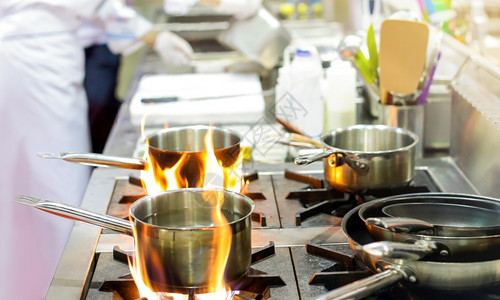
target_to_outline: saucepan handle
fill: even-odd
[[[336,289],[329,292],[316,299],[316,300],[345,299],[360,299],[366,297],[383,288],[391,285],[404,279],[407,275],[401,270],[389,268],[384,271]]]
[[[29,196],[24,195],[16,196],[16,201],[19,203],[31,206],[36,208],[62,217],[75,220],[80,221],[130,235],[133,235],[132,226],[130,221],[106,215],[99,214],[65,204],[44,200]]]
[[[298,165],[305,165],[327,157],[333,154],[341,155],[349,166],[353,169],[360,172],[369,172],[369,164],[365,159],[361,159],[354,157],[350,154],[339,151],[327,151],[309,156],[303,156],[295,158],[294,162]]]
[[[38,156],[43,158],[50,159],[61,159],[66,161],[79,163],[92,166],[119,167],[119,168],[134,169],[143,170],[145,167],[145,162],[143,159],[133,158],[117,157],[91,153],[38,153]]]

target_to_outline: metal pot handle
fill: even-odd
[[[133,235],[132,226],[130,221],[106,215],[99,214],[72,206],[24,195],[16,196],[16,202],[34,207],[41,210],[69,219],[80,221],[130,235]]]
[[[406,274],[401,270],[393,268],[388,268],[387,270],[349,284],[329,292],[315,299],[318,300],[343,299],[360,299],[366,297],[383,288],[389,286],[406,278]]]
[[[129,158],[109,156],[100,154],[88,153],[36,153],[39,157],[47,159],[61,159],[67,161],[79,163],[92,166],[119,167],[119,168],[134,169],[143,170],[145,167],[145,162],[143,159],[133,158]]]
[[[303,156],[295,158],[294,163],[298,165],[302,165],[311,164],[311,163],[321,159],[326,158],[332,154],[337,154],[342,156],[345,160],[348,165],[353,169],[360,172],[368,172],[369,168],[368,160],[363,159],[359,159],[351,155],[344,152],[338,151],[327,151],[309,156]]]

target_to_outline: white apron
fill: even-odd
[[[90,152],[87,119],[87,103],[82,85],[83,75],[83,57],[78,42],[71,33],[60,33],[52,35],[5,40],[0,43],[0,135],[2,142],[0,149],[1,170],[0,175],[0,227],[3,233],[0,248],[0,299],[44,299],[46,292],[54,273],[72,227],[73,222],[14,202],[15,195],[24,194],[79,206],[88,181],[89,167],[55,160],[47,160],[37,157],[36,152]],[[32,63],[35,56],[37,63]]]
[[[81,18],[97,18],[102,21],[106,31],[110,36],[110,48],[117,52],[123,52],[142,45],[136,39],[151,28],[151,24],[118,0],[0,0],[0,138],[2,142],[0,148],[0,238],[0,299],[44,299],[70,232],[73,222],[15,202],[15,195],[23,194],[79,206],[88,181],[90,167],[56,160],[45,160],[37,156],[37,152],[90,152],[90,145],[87,115],[87,101],[83,87],[84,59],[83,50],[75,34]]]

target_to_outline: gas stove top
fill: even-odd
[[[354,255],[340,227],[340,223],[344,214],[357,205],[375,198],[404,193],[436,192],[437,191],[475,194],[473,187],[463,178],[450,161],[444,158],[434,158],[418,165],[415,178],[408,187],[394,190],[377,191],[366,195],[352,195],[332,190],[324,185],[322,169],[319,164],[305,170],[288,164],[280,166],[281,170],[267,166],[246,172],[245,176],[249,183],[245,193],[254,200],[256,206],[252,218],[252,239],[253,261],[247,281],[242,283],[234,299],[314,299],[330,290],[372,274]],[[95,248],[86,251],[89,267],[81,271],[81,286],[70,286],[80,299],[137,299],[138,295],[123,255],[134,250],[132,238],[103,229],[95,241]],[[120,217],[127,217],[130,204],[144,195],[137,172],[124,170],[96,169],[88,192],[92,197],[103,196],[95,202],[100,208],[106,200],[105,213]],[[377,292],[371,299],[429,299],[435,296],[440,298],[455,297],[455,293],[445,294],[429,291],[403,283]],[[499,299],[500,290],[493,288],[471,294],[477,299]],[[56,277],[50,292],[54,292],[69,288],[67,282],[58,282]],[[84,232],[91,230],[101,230],[85,224],[77,224],[74,230]],[[65,262],[66,254],[61,262],[73,266],[76,273],[81,267],[74,261],[83,259],[72,256],[72,263]],[[82,245],[84,241],[71,239],[67,247]]]

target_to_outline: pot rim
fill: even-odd
[[[133,223],[137,222],[141,224],[150,228],[154,228],[160,230],[190,231],[209,230],[215,228],[221,227],[227,225],[216,225],[191,228],[189,227],[173,227],[161,226],[149,223],[135,217],[135,213],[134,215],[133,210],[143,202],[148,200],[154,197],[160,197],[166,194],[191,192],[197,193],[210,191],[215,192],[221,192],[225,195],[229,194],[235,197],[241,198],[247,201],[250,205],[250,209],[248,213],[240,217],[236,220],[226,223],[230,226],[237,223],[250,217],[255,207],[255,203],[247,196],[243,194],[220,188],[183,188],[179,189],[163,191],[158,193],[147,195],[137,200],[130,206],[129,211],[129,217]]]
[[[219,151],[231,148],[237,146],[241,143],[242,139],[239,133],[233,130],[226,128],[217,126],[207,125],[194,125],[190,126],[171,127],[158,130],[151,134],[146,137],[148,141],[152,138],[170,132],[175,132],[192,129],[193,130],[205,129],[206,130],[213,129],[236,137],[238,141],[229,146],[221,148],[215,148],[214,146],[214,151]],[[163,149],[153,146],[149,142],[148,147],[164,152],[177,153],[181,154],[188,153],[202,153],[207,151],[187,151],[169,150]]]
[[[388,154],[410,150],[415,147],[419,141],[418,135],[413,132],[403,128],[398,127],[394,127],[380,124],[370,125],[360,124],[356,125],[341,127],[325,133],[321,137],[321,142],[326,149],[331,150],[363,155],[373,155]],[[395,132],[401,134],[411,137],[414,141],[409,145],[398,148],[387,150],[370,151],[356,150],[351,150],[335,147],[326,143],[325,140],[326,138],[344,131],[352,130],[353,129],[376,129],[382,131],[382,130]]]

